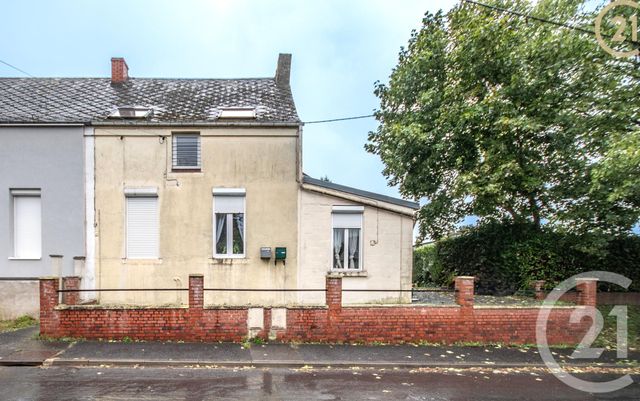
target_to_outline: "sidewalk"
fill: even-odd
[[[350,367],[407,368],[430,367],[536,367],[544,364],[535,348],[513,348],[501,346],[425,346],[403,345],[374,346],[309,344],[256,344],[208,343],[113,342],[85,341],[69,343],[41,341],[32,339],[38,328],[30,328],[0,335],[0,365],[34,365],[43,364],[47,366],[143,366],[168,367],[205,366],[304,367]],[[570,358],[573,349],[553,349],[554,356],[560,364],[583,366],[619,367],[634,366],[628,361],[640,361],[640,352],[630,352],[626,361],[616,359],[616,351],[607,351],[598,360]]]
[[[39,332],[38,326],[8,332],[0,333],[0,366],[36,366],[40,365],[49,358],[53,357],[65,349],[69,347],[69,343],[54,341],[42,341],[35,339]]]

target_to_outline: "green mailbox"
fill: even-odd
[[[276,247],[275,250],[275,262],[277,265],[277,261],[283,261],[283,265],[285,263],[286,257],[286,247]]]

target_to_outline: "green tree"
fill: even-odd
[[[380,156],[385,165],[384,172],[390,185],[397,185],[404,196],[428,201],[419,212],[420,236],[437,239],[453,231],[466,215],[477,215],[480,223],[496,220],[519,223],[530,222],[539,228],[545,222],[569,231],[615,234],[629,231],[639,217],[638,133],[640,117],[640,67],[630,59],[616,59],[599,47],[594,36],[575,30],[492,10],[463,2],[448,12],[426,13],[421,29],[413,32],[406,48],[402,48],[388,84],[376,83],[375,93],[382,102],[376,116],[381,125],[370,135],[365,149]],[[536,2],[518,1],[488,1],[492,5],[592,30],[595,13],[584,11],[582,1],[560,0],[541,0]],[[625,152],[634,152],[634,159],[627,158]]]

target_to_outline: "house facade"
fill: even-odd
[[[85,146],[84,129],[83,125],[27,126],[15,122],[0,123],[0,190],[4,193],[0,200],[0,221],[3,225],[0,235],[0,293],[0,320],[15,318],[24,314],[37,316],[39,308],[38,285],[37,278],[44,276],[81,274],[74,271],[73,257],[84,257],[86,253],[85,222]],[[66,255],[61,264],[52,267],[48,257],[52,254]],[[0,79],[0,87],[5,82]]]
[[[317,180],[302,174],[302,123],[297,114],[289,83],[291,56],[283,54],[279,59],[275,77],[251,79],[168,79],[130,78],[125,60],[112,58],[112,79],[88,78],[72,85],[63,78],[56,95],[77,91],[89,116],[81,114],[80,145],[79,166],[73,167],[82,185],[73,208],[81,219],[79,249],[61,250],[66,257],[85,255],[87,259],[81,273],[83,288],[116,289],[161,289],[165,291],[111,291],[86,294],[103,304],[143,304],[150,305],[187,304],[188,274],[203,274],[206,288],[217,289],[205,291],[205,305],[262,305],[323,304],[324,292],[246,290],[323,289],[327,273],[342,275],[345,289],[395,290],[370,292],[345,292],[345,303],[410,301],[409,292],[394,291],[411,289],[413,215],[418,204]],[[42,188],[28,182],[23,188]]]

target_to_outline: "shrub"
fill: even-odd
[[[456,275],[471,275],[477,277],[477,294],[506,295],[529,289],[532,280],[546,280],[549,287],[577,273],[593,270],[602,270],[620,273],[633,280],[631,289],[640,290],[640,237],[633,235],[611,239],[592,236],[579,236],[551,230],[547,228],[539,229],[529,224],[507,224],[495,222],[464,228],[456,235],[441,240],[434,244],[416,249],[414,268],[416,283],[422,284],[430,282],[438,285],[451,286]],[[616,286],[601,285],[601,289],[622,290]]]

